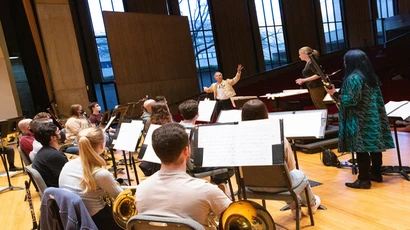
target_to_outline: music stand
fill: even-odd
[[[214,100],[208,100],[206,99],[202,101],[199,101],[198,106],[198,113],[199,115],[197,121],[208,122],[208,123],[212,121],[213,119],[216,103],[216,101]]]
[[[291,140],[290,143],[293,151],[296,164],[296,168],[299,169],[298,160],[295,145],[295,139],[309,139],[316,138],[314,139],[324,138],[327,120],[327,109],[320,109],[318,110],[307,110],[284,112],[279,112],[269,113],[269,119],[275,118],[279,118],[283,119],[284,125],[284,133],[285,137]],[[280,209],[282,211],[288,210],[291,206],[287,205]],[[324,210],[328,209],[320,204],[319,209]],[[302,129],[299,127],[305,127]]]
[[[0,194],[1,193],[8,190],[20,189],[23,190],[24,188],[16,186],[13,186],[11,183],[10,176],[7,164],[6,153],[1,152],[0,155],[2,161],[5,169],[8,181],[8,186],[0,190]],[[5,145],[2,139],[7,138],[8,132],[8,121],[6,120],[2,120],[4,121],[0,121],[0,148],[3,152],[4,150]]]
[[[136,180],[138,185],[139,181],[137,173],[135,166],[135,163],[133,159],[132,152],[135,152],[140,138],[141,137],[144,126],[141,120],[122,120],[119,124],[114,135],[113,140],[110,146],[112,149],[121,150],[123,154],[125,165],[128,180],[131,186],[131,180],[128,167],[126,155],[125,151],[129,151],[131,157],[129,158],[130,166],[134,166],[134,171]],[[113,157],[114,166],[115,165],[115,161]]]
[[[410,177],[409,177],[408,173],[410,173],[410,167],[408,166],[402,166],[402,165],[399,142],[397,132],[397,128],[396,121],[399,120],[405,120],[409,118],[410,116],[410,102],[408,101],[399,101],[401,102],[389,101],[385,106],[386,112],[389,119],[393,121],[394,137],[396,145],[398,161],[399,165],[397,166],[383,166],[382,169],[382,173],[398,173],[403,176],[406,180],[410,181]]]
[[[241,119],[241,115],[242,111],[237,109],[232,109],[234,110],[221,110],[221,111],[218,116],[216,123],[227,123],[240,122],[242,118]]]
[[[257,96],[235,96],[230,98],[232,104],[234,108],[242,108],[243,105],[248,101],[253,99],[257,99]]]

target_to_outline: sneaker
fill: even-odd
[[[314,201],[311,201],[315,203],[313,205],[311,202],[311,205],[312,213],[315,214],[321,203],[321,200],[319,196],[315,195],[314,194],[314,199],[315,197]]]
[[[369,189],[371,188],[371,184],[370,180],[365,180],[357,179],[355,182],[351,183],[345,183],[346,186],[351,188],[364,189]]]
[[[11,167],[10,166],[9,171],[20,171],[24,169],[20,167],[17,167],[13,166],[15,167]]]
[[[370,174],[370,180],[372,181],[379,182],[383,182],[383,178],[381,174],[377,175],[373,174]]]

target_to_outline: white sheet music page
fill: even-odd
[[[114,148],[118,150],[135,151],[138,140],[142,130],[144,126],[142,122],[133,122],[129,123],[121,123],[121,125],[118,136],[115,141]]]
[[[103,130],[105,133],[106,131],[111,125],[113,121],[116,117],[114,116],[112,116],[106,126]]]
[[[221,111],[218,117],[217,122],[218,123],[238,122],[241,121],[241,110],[221,110]]]
[[[147,145],[147,148],[144,155],[142,159],[145,161],[154,162],[152,163],[157,163],[161,164],[161,162],[160,160],[155,153],[155,152],[152,146],[152,135],[154,131],[155,130],[161,126],[162,125],[151,124],[146,135],[144,140],[144,144]]]
[[[204,101],[199,101],[198,110],[198,112],[199,116],[197,120],[199,121],[210,122],[216,103],[216,101],[212,100],[202,100]]]
[[[387,117],[399,117],[405,120],[410,117],[410,105],[409,101],[406,101],[396,102],[391,101],[385,105],[387,115],[389,116]],[[387,112],[388,108],[390,112]],[[395,108],[392,106],[396,106]],[[392,102],[394,103],[391,103]],[[394,109],[391,109],[392,108]]]
[[[199,126],[198,143],[198,147],[203,149],[203,167],[236,166],[265,165],[272,165],[272,145],[281,144],[279,119],[267,119],[265,120],[247,121],[237,124],[227,125]]]

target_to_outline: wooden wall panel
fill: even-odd
[[[62,1],[43,1],[35,1],[38,19],[44,46],[56,101],[59,108],[59,112],[65,116],[69,116],[69,111],[71,104],[80,104],[84,107],[88,106],[88,101],[87,90],[80,58],[77,41],[75,33],[69,4]]]
[[[138,100],[146,95],[152,97],[158,95],[164,95],[170,103],[190,97],[199,93],[199,87],[188,21],[186,17],[145,14],[110,12],[103,12],[106,30],[116,82],[119,102],[122,104]]]
[[[400,14],[405,13],[409,14],[410,12],[410,1],[408,0],[397,0],[398,8]]]
[[[0,120],[17,117],[17,116],[21,116],[22,113],[19,99],[12,70],[5,39],[1,23],[0,21],[0,93],[1,103],[0,116]]]
[[[284,22],[287,39],[288,50],[290,58],[290,62],[294,62],[299,60],[299,49],[304,46],[309,46],[315,49],[320,50],[320,36],[324,36],[319,33],[321,24],[319,26],[315,16],[315,12],[320,15],[320,11],[318,12],[315,11],[315,6],[312,0],[284,0],[283,3],[283,8]]]
[[[344,1],[345,11],[345,18],[347,25],[347,33],[349,41],[348,47],[353,48],[357,48],[371,46],[375,46],[375,40],[373,34],[373,26],[371,10],[371,6],[369,5],[369,1],[346,0]]]
[[[264,69],[263,54],[261,45],[260,45],[260,36],[257,36],[259,40],[255,41],[252,32],[257,25],[255,21],[251,21],[249,15],[249,8],[254,10],[254,5],[248,4],[248,1],[226,0],[209,0],[209,9],[212,16],[212,24],[214,33],[215,43],[217,49],[219,68],[221,72],[223,72],[225,76],[235,76],[237,64],[243,64],[245,68],[242,73],[243,76],[253,75]],[[255,12],[253,15],[256,16]]]
[[[126,7],[126,11],[129,12],[143,13],[154,14],[163,14],[167,15],[168,14],[166,0],[125,0],[124,3]]]

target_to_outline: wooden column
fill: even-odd
[[[79,52],[77,39],[76,37],[68,0],[35,0],[35,5],[44,48],[56,102],[59,108],[59,113],[69,117],[69,109],[72,104],[81,104],[85,109],[88,105],[87,87],[85,83],[84,75]]]

